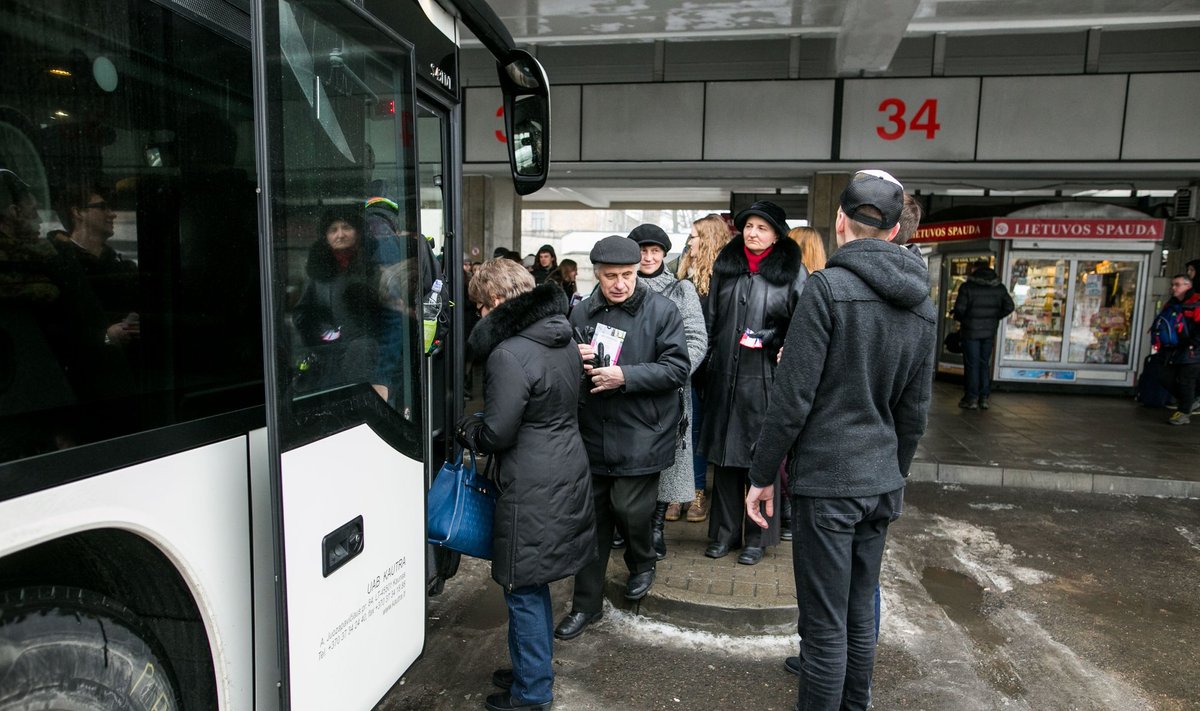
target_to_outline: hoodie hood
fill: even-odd
[[[968,276],[968,280],[984,286],[994,286],[1000,284],[1000,280],[996,271],[990,267],[981,267],[976,269]]]
[[[551,255],[552,259],[557,260],[556,253],[551,244],[545,244],[541,246],[536,254],[539,255],[542,253],[548,253]]]
[[[572,329],[566,318],[568,307],[566,295],[556,283],[546,283],[502,303],[476,324],[468,340],[468,358],[473,361],[483,362],[499,344],[508,338],[519,335],[548,347],[564,347],[571,342]]]
[[[907,310],[914,310],[923,304],[929,309],[932,316],[927,269],[923,261],[904,247],[886,241],[874,239],[856,239],[839,248],[828,261],[827,267],[841,267],[853,272],[886,301]]]

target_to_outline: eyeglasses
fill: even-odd
[[[97,201],[99,202],[90,203],[85,206],[85,208],[90,209],[109,210],[109,204],[105,201]]]

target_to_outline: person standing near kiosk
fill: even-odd
[[[953,309],[953,317],[959,322],[964,362],[964,395],[958,406],[965,409],[988,409],[991,379],[989,371],[992,353],[999,322],[1014,311],[1014,302],[995,271],[987,262],[981,260],[975,264],[971,274],[959,290]]]

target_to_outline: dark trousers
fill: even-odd
[[[692,458],[694,477],[694,488],[698,490],[704,490],[706,486],[708,462],[705,456],[700,450],[698,446],[699,435],[703,420],[703,404],[694,386],[691,390],[692,413],[691,432]]]
[[[768,529],[762,529],[746,515],[744,503],[748,484],[748,468],[716,466],[714,472],[709,528],[709,537],[712,541],[725,544],[734,549],[742,547],[766,547],[777,545],[780,540],[780,520],[782,511],[779,478],[775,482],[775,502],[773,515],[767,518],[769,525]],[[760,510],[765,516],[765,510],[760,506]]]
[[[1197,380],[1200,375],[1200,364],[1170,364],[1163,367],[1161,379],[1163,385],[1175,398],[1179,411],[1186,414],[1191,412],[1192,406],[1195,400]]]
[[[964,364],[964,381],[965,399],[970,400],[990,397],[990,368],[994,339],[961,339]]]
[[[799,711],[856,711],[868,709],[876,643],[876,617],[875,598],[888,527],[902,512],[903,492],[902,488],[885,494],[853,498],[818,498],[799,496],[793,497],[793,562],[799,613],[798,631],[801,637]]]
[[[516,588],[504,593],[509,615],[508,645],[514,680],[511,692],[513,698],[526,703],[537,704],[549,703],[552,699],[554,674],[552,664],[554,622],[549,585],[543,584]]]
[[[612,533],[615,525],[627,542],[624,552],[624,560],[631,574],[637,574],[655,568],[656,558],[651,537],[651,519],[655,509],[660,473],[638,476],[592,476],[592,484],[596,522],[598,557],[575,575],[572,611],[594,614],[602,610],[604,580],[612,545]]]

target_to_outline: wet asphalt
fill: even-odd
[[[905,514],[891,529],[882,577],[884,608],[874,685],[874,708],[952,711],[968,709],[1093,710],[1200,710],[1200,520],[1200,501],[914,482],[908,485]],[[670,709],[787,711],[796,700],[797,679],[784,671],[783,657],[797,652],[795,628],[775,627],[750,636],[730,636],[675,627],[607,608],[605,619],[574,640],[555,644],[555,710],[564,711]],[[426,653],[378,705],[379,711],[482,709],[493,669],[508,665],[506,614],[500,588],[490,580],[487,564],[466,559],[458,575],[447,583],[444,594],[430,598]],[[552,585],[557,620],[569,607],[570,581]]]

